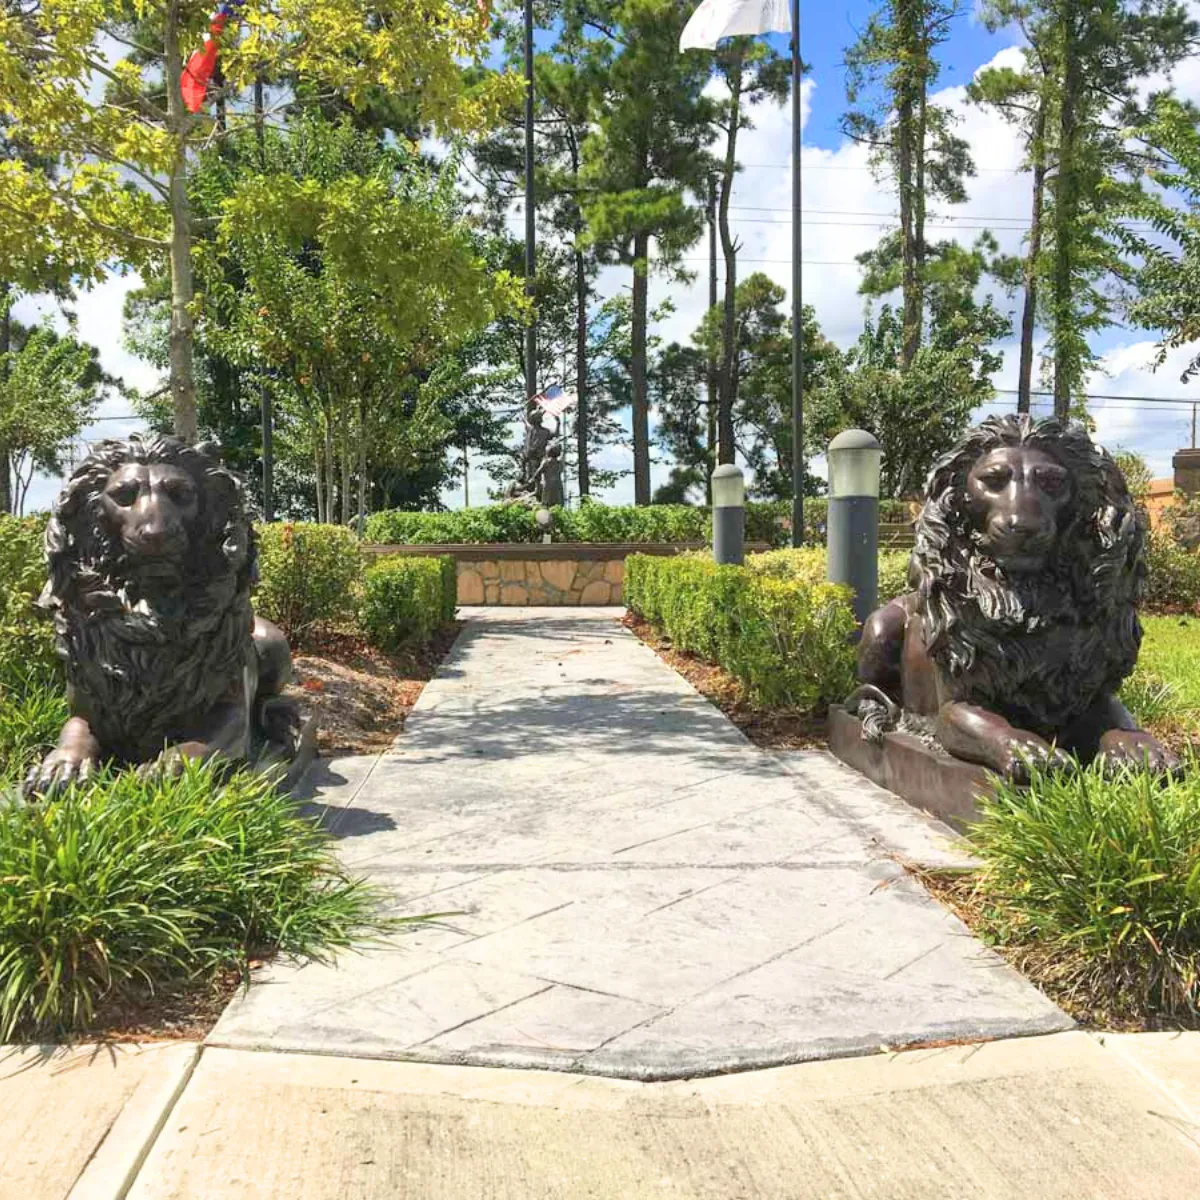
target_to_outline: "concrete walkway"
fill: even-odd
[[[346,863],[389,889],[397,913],[455,913],[332,966],[274,967],[232,1004],[209,1039],[210,1046],[575,1071],[645,1080],[678,1078],[867,1052],[924,1042],[1050,1032],[1070,1026],[1066,1016],[976,941],[896,865],[892,852],[927,861],[955,861],[947,832],[820,753],[777,756],[759,750],[616,621],[621,610],[488,609],[469,612],[468,627],[437,678],[428,685],[395,747],[377,759],[341,760],[320,781],[319,796]]]
[[[1070,1031],[1052,1036],[903,1052],[702,1079],[648,1084],[559,1073],[446,1066],[179,1046],[0,1052],[0,1102],[6,1149],[0,1157],[0,1200],[519,1200],[1152,1200],[1195,1200],[1200,1172],[1200,1034],[1100,1037]]]

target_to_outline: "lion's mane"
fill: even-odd
[[[106,752],[131,762],[151,758],[182,732],[185,725],[241,686],[253,654],[250,592],[256,577],[256,547],[239,483],[205,446],[194,447],[172,437],[134,437],[100,442],[69,478],[45,531],[49,578],[40,603],[53,614],[60,656],[65,660],[74,710],[85,716]],[[118,534],[105,524],[100,498],[112,473],[126,463],[174,465],[188,472],[197,486],[200,510],[189,531],[190,543],[180,576],[165,584],[141,578],[139,563],[130,560]]]
[[[917,522],[912,568],[929,654],[942,671],[955,698],[975,702],[1002,713],[1021,726],[1051,736],[1105,693],[1115,693],[1136,664],[1142,633],[1136,610],[1145,581],[1145,526],[1116,465],[1079,424],[1033,420],[1025,414],[987,419],[934,465],[927,484],[925,505]],[[983,552],[965,488],[972,465],[995,448],[1033,446],[1055,458],[1069,472],[1073,492],[1071,504],[1043,569],[1036,577],[1009,577]]]

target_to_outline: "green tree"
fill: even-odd
[[[677,277],[682,276],[681,255],[702,235],[704,214],[688,197],[703,192],[708,162],[704,150],[712,135],[712,104],[702,95],[710,67],[702,55],[680,55],[679,36],[693,6],[686,0],[585,0],[565,13],[567,36],[575,39],[582,66],[594,81],[591,133],[582,148],[583,213],[589,241],[597,247],[603,261],[619,263],[633,269],[629,364],[635,500],[639,505],[651,502],[648,392],[648,278],[652,265]],[[651,264],[651,241],[657,253]]]
[[[1178,0],[989,0],[983,16],[994,27],[1019,22],[1025,41],[1025,70],[983,74],[972,95],[981,102],[993,105],[1022,128],[1034,182],[1030,237],[1027,244],[1022,332],[1021,403],[1029,405],[1034,315],[1040,310],[1050,334],[1050,360],[1056,416],[1064,420],[1080,397],[1084,379],[1095,361],[1090,339],[1119,316],[1121,295],[1135,275],[1122,218],[1139,205],[1140,176],[1156,159],[1143,129],[1150,119],[1144,96],[1151,77],[1170,68],[1193,49],[1200,28]]]
[[[312,465],[319,519],[347,521],[365,506],[368,476],[383,466],[413,470],[443,456],[457,430],[442,408],[449,373],[436,371],[439,359],[520,299],[514,279],[504,270],[490,271],[473,232],[461,218],[454,190],[455,165],[435,174],[400,148],[384,149],[375,135],[308,116],[294,123],[287,137],[267,135],[265,173],[232,177],[229,195],[221,201],[217,246],[205,273],[209,302],[222,317],[203,332],[217,353],[246,370],[267,368],[284,410],[293,423],[293,448]]]
[[[993,346],[1011,333],[1011,324],[989,297],[980,303],[976,298],[995,243],[986,234],[971,251],[951,242],[934,247],[929,260],[940,269],[927,275],[925,293],[928,336],[906,367],[902,348],[907,331],[902,314],[883,304],[876,318],[869,318],[857,343],[847,352],[841,370],[831,369],[813,395],[809,427],[819,446],[846,427],[858,426],[873,431],[883,445],[882,494],[901,498],[916,493],[935,459],[952,446],[966,429],[975,411],[994,397],[991,379],[1003,360]]]
[[[175,430],[191,440],[197,429],[193,349],[196,308],[192,256],[193,227],[186,183],[193,150],[256,121],[261,129],[263,112],[238,108],[238,96],[262,78],[291,78],[296,89],[328,85],[352,105],[377,97],[381,87],[411,98],[422,116],[445,130],[475,129],[489,121],[510,83],[493,75],[469,89],[459,61],[482,56],[488,40],[487,15],[470,0],[434,0],[417,6],[397,0],[327,0],[317,20],[306,0],[248,1],[240,13],[244,37],[226,37],[216,115],[188,114],[179,86],[186,55],[198,44],[210,18],[210,0],[163,0],[130,8],[123,0],[98,0],[82,6],[71,0],[42,0],[0,9],[0,115],[34,152],[52,157],[58,169],[54,176],[25,164],[6,162],[0,178],[0,278],[12,279],[15,266],[48,256],[71,259],[73,275],[96,279],[115,259],[137,268],[168,265],[171,293],[168,353]],[[128,52],[113,62],[113,44]]]
[[[22,513],[26,493],[35,470],[50,474],[62,473],[66,448],[87,424],[106,388],[117,383],[99,367],[97,349],[44,326],[28,328],[12,321],[9,350],[0,355],[0,444],[6,449],[0,465],[4,493],[11,500],[6,512]]]
[[[922,342],[925,311],[927,205],[930,197],[957,204],[966,200],[964,179],[975,172],[966,142],[953,133],[954,115],[929,100],[940,73],[936,50],[950,35],[951,27],[963,10],[959,0],[883,0],[846,54],[846,92],[852,107],[843,120],[843,129],[850,137],[869,146],[875,169],[893,176],[899,204],[899,234],[885,239],[884,256],[892,258],[892,243],[898,239],[903,328],[901,359],[904,368],[912,363]],[[879,295],[878,272],[869,271],[862,290]],[[885,291],[896,286],[889,279]]]
[[[1138,192],[1128,210],[1130,216],[1150,222],[1155,236],[1130,237],[1130,247],[1142,262],[1127,314],[1134,323],[1160,332],[1157,363],[1161,366],[1170,350],[1200,342],[1200,137],[1195,109],[1171,97],[1159,97],[1151,108],[1149,123],[1140,131],[1155,148],[1160,159],[1150,174],[1158,189]],[[1200,351],[1193,351],[1180,377],[1186,382],[1200,372]]]
[[[740,37],[725,39],[712,56],[715,76],[724,84],[726,96],[715,105],[714,124],[725,141],[720,163],[717,221],[724,263],[724,284],[716,414],[717,460],[721,464],[734,462],[734,359],[738,352],[735,325],[737,321],[737,244],[730,230],[729,211],[734,181],[738,168],[737,152],[739,133],[754,128],[749,109],[765,101],[783,103],[790,93],[790,62],[759,38]]]
[[[739,283],[735,297],[734,352],[730,365],[731,428],[734,445],[753,472],[755,495],[781,499],[791,497],[792,432],[791,425],[791,328],[782,306],[787,293],[767,276],[757,271]],[[669,345],[657,356],[652,374],[659,413],[659,442],[675,463],[669,481],[656,494],[656,500],[676,502],[703,495],[709,471],[706,404],[704,392],[705,370],[710,353],[723,343],[725,319],[723,303],[708,311],[693,336],[691,346]],[[804,307],[803,380],[807,394],[821,393],[843,368],[843,354],[821,334],[812,307]],[[820,453],[824,446],[811,440],[808,451]]]

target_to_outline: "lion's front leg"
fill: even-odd
[[[233,762],[245,760],[248,755],[248,708],[242,700],[226,700],[215,705],[198,724],[192,736],[169,745],[158,758],[142,767],[143,775],[163,771],[170,774],[178,774],[184,761],[208,761],[217,757]]]
[[[1034,733],[1015,727],[1000,715],[987,709],[961,701],[950,701],[940,707],[937,722],[937,735],[945,749],[956,757],[983,765],[1004,777],[1018,783],[1029,783],[1031,775],[1031,768],[1036,765],[1059,767],[1067,765],[1069,760],[1062,752]]]
[[[1177,772],[1181,766],[1179,757],[1150,734],[1139,729],[1137,723],[1122,702],[1114,696],[1104,695],[1070,728],[1063,742],[1086,762],[1099,755],[1106,764],[1113,766],[1133,765],[1144,766],[1153,773]]]

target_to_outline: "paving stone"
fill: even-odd
[[[728,720],[618,623],[612,609],[476,610],[437,678],[428,684],[395,745],[374,760],[331,765],[314,788],[344,862],[387,892],[389,913],[453,913],[331,967],[274,967],[233,1002],[210,1038],[211,1043],[494,1065],[543,1066],[644,1079],[702,1074],[947,1038],[1055,1031],[1070,1023],[1059,1010],[983,948],[893,860],[962,865],[965,856],[949,830],[915,812],[823,753],[770,754],[750,744]]]

